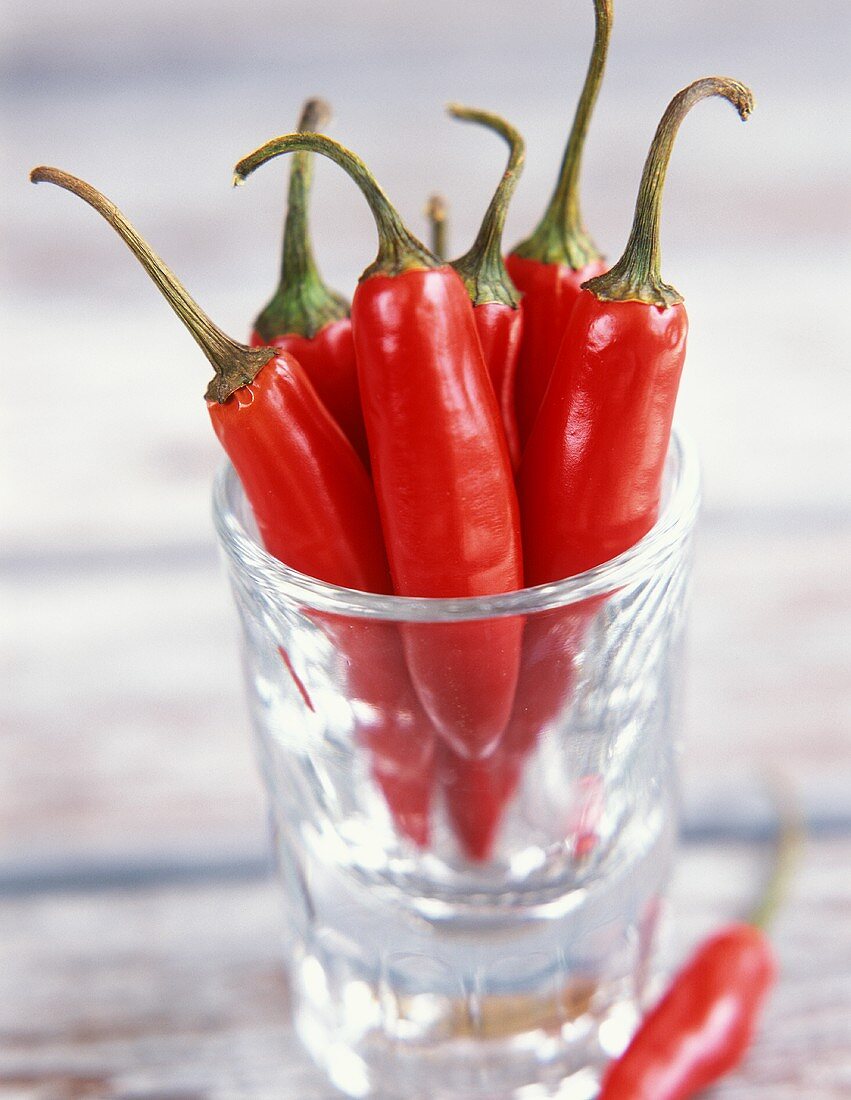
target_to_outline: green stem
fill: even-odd
[[[349,303],[323,283],[314,259],[308,224],[308,203],[312,179],[312,154],[301,151],[294,156],[289,179],[286,220],[284,230],[280,281],[276,292],[255,321],[255,329],[265,341],[271,342],[278,337],[293,334],[312,339],[326,324],[348,316]],[[330,107],[323,100],[315,98],[305,102],[298,125],[298,131],[317,131],[325,125],[330,117]]]
[[[595,22],[595,35],[588,69],[561,164],[559,178],[550,202],[539,224],[530,237],[513,249],[516,255],[546,264],[564,264],[577,271],[602,257],[585,227],[580,211],[579,182],[583,151],[593,109],[597,99],[605,67],[613,19],[613,0],[594,0]]]
[[[699,101],[714,96],[723,97],[735,107],[742,121],[746,121],[754,106],[752,91],[744,85],[729,78],[709,77],[694,82],[674,97],[660,121],[646,160],[639,189],[632,228],[623,256],[608,272],[582,285],[603,300],[635,300],[665,308],[683,300],[681,294],[661,280],[660,221],[663,189],[675,137],[684,118]]]
[[[448,202],[442,194],[434,193],[429,198],[425,212],[429,223],[431,234],[431,250],[434,256],[441,262],[445,260],[447,255],[448,217]]]
[[[773,800],[777,806],[779,819],[774,860],[770,876],[759,901],[748,917],[748,923],[766,931],[787,895],[789,884],[799,859],[805,833],[799,806],[787,780],[779,775],[774,778]]]
[[[363,273],[361,280],[377,274],[396,275],[412,269],[428,269],[440,266],[439,262],[421,242],[411,234],[363,161],[352,152],[326,136],[314,133],[293,133],[273,139],[239,162],[235,168],[234,183],[238,185],[261,165],[279,155],[300,150],[307,150],[327,156],[347,172],[363,193],[369,205],[376,223],[379,239],[379,247],[376,259]]]
[[[223,403],[239,388],[253,381],[260,369],[276,355],[272,348],[251,348],[234,341],[219,329],[189,295],[174,275],[141,237],[116,206],[89,184],[56,168],[38,167],[31,172],[30,178],[33,183],[49,182],[71,192],[87,203],[111,225],[135,255],[208,358],[215,372],[206,392],[207,399]]]
[[[506,168],[488,207],[477,236],[470,250],[451,264],[465,283],[474,306],[496,301],[516,309],[519,304],[519,295],[507,271],[502,254],[502,235],[509,205],[525,163],[525,144],[519,132],[500,116],[451,103],[447,109],[453,117],[486,126],[501,136],[509,146],[509,157]]]

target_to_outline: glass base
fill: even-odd
[[[601,1067],[624,1049],[636,1025],[647,980],[673,830],[669,823],[647,847],[594,887],[580,887],[561,909],[513,906],[498,919],[482,921],[461,910],[436,922],[424,919],[410,899],[395,901],[320,861],[307,863],[303,897],[307,904],[293,923],[293,881],[287,874],[287,845],[280,845],[290,922],[297,934],[288,951],[295,1026],[304,1045],[335,1086],[348,1096],[392,1100],[587,1100],[597,1096]]]
[[[635,1001],[629,997],[616,1000],[603,1012],[594,1007],[600,987],[576,982],[556,997],[469,997],[452,1002],[443,1016],[444,1034],[429,1041],[393,1037],[377,1029],[354,1046],[342,1042],[337,1029],[330,1030],[322,1006],[309,999],[304,990],[295,1017],[296,1029],[307,1050],[337,1088],[349,1096],[405,1100],[592,1100],[597,1096],[601,1071],[608,1059],[625,1047],[639,1017]],[[424,1004],[426,994],[410,999],[409,1003],[390,995],[393,1032],[406,1023],[414,1034],[422,1029],[422,1016],[433,1016],[434,1005]],[[352,982],[341,992],[357,1013],[372,1017],[386,1011],[388,997],[379,993],[375,997],[358,982]],[[317,973],[308,959],[308,971],[299,975],[301,985],[314,985]]]

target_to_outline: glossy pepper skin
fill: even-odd
[[[649,531],[658,516],[663,472],[678,387],[685,358],[688,323],[681,303],[662,309],[635,301],[600,301],[588,290],[583,290],[571,318],[546,398],[525,452],[520,476],[527,582],[533,586],[577,574],[617,556]]]
[[[253,510],[264,546],[274,556],[299,572],[333,584],[366,592],[389,593],[391,586],[374,493],[364,466],[335,423],[296,358],[278,349],[253,380],[237,389],[223,402],[208,399],[207,407],[215,433],[236,470]]]
[[[406,596],[447,597],[490,595],[522,588],[519,522],[509,456],[492,390],[486,374],[467,293],[458,275],[449,267],[411,271],[396,277],[373,275],[360,283],[354,297],[355,339],[375,485],[395,591]],[[500,738],[512,708],[518,670],[522,624],[514,618],[456,623],[406,624],[403,629],[409,668],[422,703],[446,741],[461,755],[473,757],[487,753]]]
[[[368,467],[368,452],[359,396],[354,348],[348,302],[324,284],[316,265],[309,232],[308,203],[312,176],[312,154],[302,151],[293,158],[290,174],[282,252],[280,282],[272,298],[256,319],[250,342],[251,346],[273,346],[294,356],[308,376],[321,400]],[[319,130],[330,115],[330,108],[323,100],[311,99],[305,103],[298,128],[301,132]]]
[[[412,269],[398,276],[372,275],[360,282],[354,295],[355,339],[376,489],[394,585],[400,594],[427,597],[485,596],[522,587],[517,505],[511,482],[510,465],[494,398],[483,362],[469,299],[458,275],[450,267]]]
[[[305,147],[333,158],[357,182],[369,202],[379,230],[379,257],[364,273],[353,298],[352,313],[360,389],[377,498],[394,587],[399,595],[426,597],[480,596],[515,590],[523,585],[519,519],[509,456],[464,284],[453,268],[442,266],[407,230],[361,161],[352,153],[321,135],[291,134],[273,140],[236,166],[238,180],[272,157]],[[512,708],[520,653],[521,622],[509,619],[433,624],[404,623],[403,634],[409,669],[420,700],[442,737],[460,754],[472,757],[486,754],[498,741]]]
[[[555,190],[541,221],[529,238],[517,246],[506,259],[509,275],[523,296],[524,331],[516,377],[516,408],[521,447],[525,447],[544,397],[564,333],[583,282],[603,272],[606,266],[582,219],[579,197],[579,179],[585,140],[604,72],[613,18],[612,0],[594,0],[595,36],[589,65],[564,154]]]
[[[739,1064],[751,1043],[764,1001],[778,974],[774,951],[765,933],[785,895],[788,880],[797,860],[803,835],[800,819],[784,788],[778,800],[780,818],[774,866],[760,899],[747,921],[734,923],[713,934],[696,949],[689,960],[672,978],[666,993],[645,1017],[624,1053],[608,1067],[603,1079],[599,1100],[684,1100],[699,1093]]]
[[[588,601],[583,607],[558,608],[536,614],[525,623],[517,692],[511,718],[495,751],[483,759],[467,760],[442,746],[438,754],[437,771],[446,794],[447,815],[466,855],[476,861],[486,861],[492,856],[503,819],[521,781],[525,764],[547,722],[570,702],[575,682],[575,659],[587,626],[599,607],[598,601]]]
[[[523,447],[531,434],[568,324],[583,283],[607,270],[603,259],[596,259],[576,269],[562,263],[544,263],[513,253],[506,257],[506,265],[513,282],[522,294],[522,308],[524,331],[516,369],[515,402],[519,447]]]
[[[663,471],[686,346],[687,317],[678,294],[659,277],[659,221],[665,172],[679,124],[694,104],[710,95],[723,95],[746,118],[752,106],[752,95],[743,85],[719,77],[697,81],[673,98],[656,132],[642,177],[633,229],[623,257],[610,273],[592,281],[580,294],[560,349],[548,390],[523,456],[518,482],[522,513],[526,583],[533,586],[569,577],[604,563],[628,549],[652,528],[659,511]],[[597,597],[527,618],[516,702],[499,751],[473,779],[481,807],[480,820],[490,822],[490,845],[521,775],[524,760],[536,745],[540,732],[556,719],[570,701],[575,681],[575,664],[588,628],[605,597]]]
[[[311,381],[320,399],[352,445],[362,462],[368,465],[368,451],[359,394],[351,321],[348,317],[326,323],[312,338],[296,334],[280,335],[265,341],[255,330],[251,337],[251,346],[272,346],[295,357]]]
[[[517,470],[520,460],[520,443],[515,406],[515,378],[522,341],[524,320],[517,289],[512,282],[502,256],[502,233],[510,202],[522,172],[525,160],[525,145],[518,131],[498,115],[452,103],[447,109],[453,117],[482,125],[494,131],[507,142],[510,152],[506,168],[485,214],[476,238],[470,249],[451,264],[463,279],[473,306],[474,317],[484,359],[497,401],[513,470]]]
[[[235,467],[252,508],[264,545],[272,555],[301,572],[336,585],[369,592],[389,593],[392,589],[373,488],[366,469],[322,403],[296,359],[279,351],[252,382],[239,388],[223,403],[207,401],[212,427]],[[382,791],[398,831],[422,848],[428,843],[434,767],[435,735],[413,692],[397,630],[391,624],[315,616],[346,658],[349,696],[366,704],[355,728],[358,740],[369,751],[373,777]]]
[[[473,313],[480,344],[499,409],[503,430],[513,470],[519,466],[520,450],[515,407],[514,379],[524,324],[519,295],[508,274],[502,255],[502,233],[508,207],[524,165],[525,145],[518,131],[498,115],[452,103],[447,109],[453,117],[483,125],[500,135],[509,146],[509,159],[471,248],[452,264],[464,282],[473,307]],[[444,797],[448,821],[465,857],[480,863],[491,857],[496,827],[505,798],[503,774],[515,754],[501,742],[486,758],[470,758],[445,744],[438,753],[438,774]]]
[[[675,976],[666,995],[645,1018],[624,1054],[609,1067],[602,1084],[599,1100],[685,1100],[703,1090],[739,1064],[752,1041],[757,1019],[767,994],[776,977],[776,965],[771,945],[759,927],[739,922],[720,931],[705,942]]]
[[[524,318],[520,308],[513,308],[498,302],[488,302],[474,307],[474,315],[483,355],[498,403],[512,468],[517,471],[520,461],[520,440],[515,407],[515,376],[522,339]]]
[[[254,513],[264,546],[272,555],[301,572],[336,585],[369,592],[390,593],[391,585],[373,488],[365,468],[316,393],[296,359],[279,351],[252,382],[237,389],[225,402],[206,402],[215,433],[234,465]],[[434,733],[413,692],[397,630],[388,624],[315,615],[347,660],[349,696],[366,704],[356,726],[356,737],[369,752],[373,777],[380,788],[399,832],[424,848],[429,840],[435,745]],[[298,684],[310,707],[309,685]]]
[[[112,225],[141,262],[210,361],[216,373],[205,394],[213,428],[240,477],[267,551],[289,566],[328,583],[385,594],[391,586],[374,493],[365,468],[319,398],[296,359],[272,348],[250,348],[232,341],[206,316],[113,204],[87,184],[53,168],[34,170],[32,180],[56,183],[85,200]],[[370,751],[373,771],[399,831],[421,845],[427,843],[434,760],[434,734],[413,693],[397,631],[385,624],[315,616],[347,658],[350,696],[367,702],[369,717],[359,724],[356,735]],[[310,707],[309,687],[296,680],[300,693]],[[291,675],[296,679],[286,653],[281,654]]]
[[[548,389],[524,453],[519,482],[522,505],[527,582],[536,585],[571,576],[614,558],[638,541],[655,524],[660,502],[663,471],[686,347],[687,316],[679,293],[661,280],[659,232],[662,193],[673,144],[682,120],[695,104],[710,96],[723,96],[746,120],[754,104],[749,88],[727,78],[709,77],[695,82],[673,97],[657,129],[643,170],[632,229],[623,255],[609,272],[590,281],[580,294],[564,336]]]

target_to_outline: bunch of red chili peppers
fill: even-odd
[[[446,206],[432,198],[433,251],[411,234],[360,158],[322,133],[328,110],[318,99],[306,103],[297,131],[268,142],[236,165],[237,182],[280,154],[292,153],[280,285],[255,322],[248,346],[218,330],[114,205],[88,184],[54,168],[36,168],[31,179],[55,183],[84,199],[118,231],[195,338],[215,371],[205,396],[213,428],[239,474],[267,551],[292,568],[338,586],[410,597],[486,597],[562,579],[608,561],[646,535],[658,517],[663,469],[686,344],[687,319],[680,295],[660,277],[659,227],[662,189],[676,131],[691,107],[708,96],[723,96],[745,120],[753,106],[750,91],[736,80],[714,77],[697,80],[675,96],[662,116],[644,167],[630,236],[621,259],[609,268],[585,228],[578,199],[582,152],[605,66],[612,21],[612,0],[594,0],[595,34],[592,55],[552,198],[534,232],[505,257],[501,240],[507,209],[524,165],[524,142],[515,128],[493,113],[452,105],[451,115],[494,130],[508,145],[508,163],[469,251],[452,262],[444,261]],[[358,733],[400,834],[419,846],[427,845],[435,790],[440,790],[461,850],[474,861],[487,859],[537,733],[557,711],[571,682],[573,659],[597,606],[592,602],[565,618],[471,620],[463,624],[365,624],[357,633],[332,622],[326,626],[347,659],[350,691],[370,704]],[[379,253],[362,274],[351,304],[324,284],[314,260],[307,223],[313,152],[334,160],[359,186],[376,220]],[[604,1096],[678,1097],[690,1094],[683,1085],[624,1086],[615,1072]]]

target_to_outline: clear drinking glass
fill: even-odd
[[[487,599],[416,599],[368,595],[324,584],[291,570],[263,552],[235,472],[227,466],[216,481],[215,516],[242,622],[248,696],[268,793],[287,929],[286,952],[297,1033],[336,1086],[350,1096],[417,1100],[483,1100],[594,1097],[602,1063],[626,1046],[648,972],[659,905],[670,867],[676,828],[676,701],[680,679],[681,632],[690,567],[689,543],[699,498],[696,460],[678,437],[669,454],[661,519],[645,538],[611,563],[564,581]],[[479,638],[484,659],[505,635],[506,621],[524,633],[515,709],[504,738],[488,758],[464,759],[431,724],[418,700],[435,685],[413,684],[406,659],[412,645],[447,650]]]

